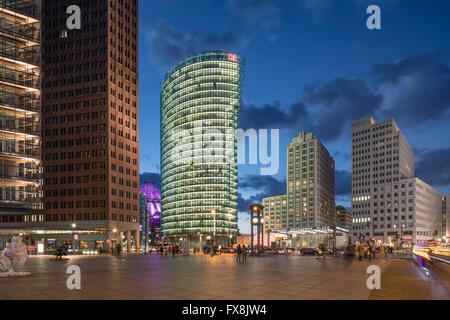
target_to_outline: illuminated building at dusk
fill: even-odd
[[[105,250],[125,243],[127,251],[139,247],[139,213],[138,46],[138,0],[108,1],[81,0],[76,3],[81,10],[82,29],[68,29],[66,22],[68,17],[66,9],[75,3],[68,0],[42,0],[42,10],[27,15],[28,10],[41,1],[2,1],[1,28],[9,33],[8,37],[1,36],[1,89],[0,124],[2,167],[0,186],[1,203],[14,208],[35,209],[31,215],[19,216],[8,215],[8,228],[23,231],[28,245],[36,245],[36,241],[43,241],[46,248],[64,244],[73,249]],[[9,3],[16,5],[8,10]],[[42,84],[38,80],[42,73]]]
[[[312,133],[300,132],[298,136],[293,139],[287,150],[288,167],[287,176],[287,194],[263,198],[264,212],[264,230],[267,232],[272,229],[287,228],[299,228],[332,227],[336,224],[335,207],[335,163],[328,151],[319,139]]]
[[[221,51],[212,51],[193,55],[183,60],[167,73],[161,91],[161,148],[162,206],[162,231],[164,235],[174,239],[186,237],[197,242],[202,236],[204,240],[216,238],[217,242],[226,243],[231,235],[236,235],[238,231],[237,222],[237,145],[236,132],[242,92],[244,59],[234,54]]]
[[[354,240],[373,238],[379,242],[410,246],[414,243],[421,243],[438,238],[442,233],[442,194],[437,190],[415,176],[414,159],[414,152],[396,122],[392,119],[376,122],[373,117],[354,121],[352,125],[352,231]]]

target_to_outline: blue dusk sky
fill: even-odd
[[[319,138],[336,161],[336,203],[350,208],[351,174],[351,122],[372,115],[377,122],[393,117],[415,152],[415,170],[417,176],[444,193],[450,192],[450,2],[439,0],[418,1],[406,0],[335,0],[141,0],[139,18],[140,124],[141,182],[160,182],[160,89],[165,73],[179,61],[194,53],[210,50],[228,50],[246,58],[244,87],[239,127],[243,129],[280,129],[280,169],[274,176],[260,176],[260,165],[239,165],[239,225],[242,233],[250,232],[247,209],[252,202],[260,202],[262,197],[285,193],[286,165],[286,149],[292,139],[301,131],[313,132]],[[381,8],[381,30],[369,30],[366,26],[366,8],[374,3]]]

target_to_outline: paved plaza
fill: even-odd
[[[70,256],[69,262],[65,264],[49,261],[49,256],[32,256],[20,270],[32,272],[29,277],[0,278],[0,299],[170,299],[207,300],[211,299],[226,300],[292,300],[315,299],[449,299],[450,285],[449,270],[447,265],[441,266],[437,273],[426,276],[411,259],[378,259],[370,261],[349,260],[343,257],[330,258],[323,262],[311,256],[281,256],[249,257],[247,263],[236,263],[234,255],[224,255],[213,257],[201,254],[190,257],[128,254],[122,257],[104,256]],[[382,288],[376,291],[367,289],[366,281],[369,276],[365,271],[370,264],[378,264],[381,270]],[[81,270],[81,290],[69,290],[66,285],[67,277],[66,270],[69,265],[78,265]]]

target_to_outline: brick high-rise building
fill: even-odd
[[[43,187],[44,205],[42,226],[60,229],[73,229],[80,232],[73,246],[81,249],[108,248],[127,241],[127,250],[131,249],[132,241],[139,247],[139,163],[138,108],[138,0],[107,0],[43,0],[42,69],[43,73],[42,106]],[[69,16],[66,12],[70,5],[77,5],[81,10],[81,29],[68,29],[66,22]],[[67,237],[61,237],[57,241],[68,241]]]

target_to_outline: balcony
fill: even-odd
[[[0,91],[0,112],[2,108],[14,112],[21,112],[21,110],[35,114],[39,114],[41,109],[40,96],[39,92],[31,92],[27,94],[23,94],[7,93],[3,91]]]
[[[7,41],[11,41],[11,37],[15,44],[15,42],[19,41],[28,46],[38,45],[40,40],[40,30],[32,25],[27,25],[13,24],[15,25],[1,26],[0,29],[0,37]]]
[[[32,73],[21,72],[17,70],[8,68],[2,68],[0,71],[0,84],[10,88],[15,91],[19,91],[24,90],[24,93],[31,91],[40,89],[40,80],[38,74]]]
[[[15,65],[21,70],[28,70],[33,69],[39,67],[40,61],[39,47],[21,48],[16,46],[6,45],[1,44],[0,49],[0,55],[1,63],[10,66]]]
[[[35,0],[0,0],[0,14],[8,17],[12,17],[19,22],[24,23],[31,23],[38,22],[41,15],[41,9],[40,2]]]

